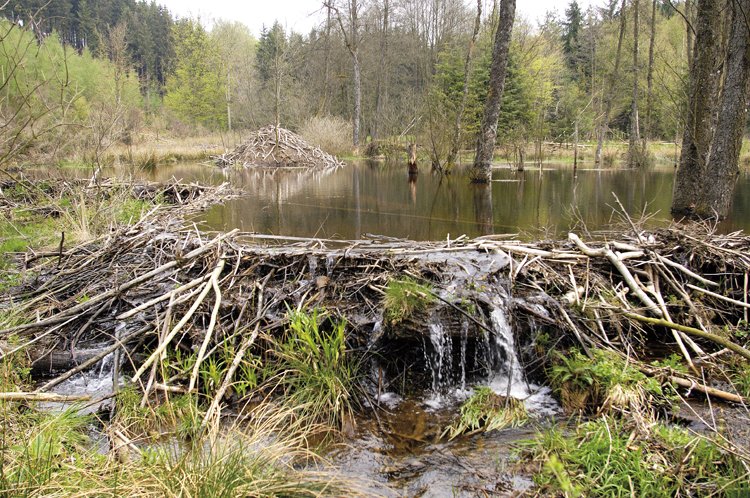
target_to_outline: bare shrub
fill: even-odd
[[[339,117],[327,116],[323,117],[312,117],[303,124],[300,130],[300,134],[306,141],[312,145],[320,147],[324,151],[338,156],[351,154],[352,150],[352,124]]]

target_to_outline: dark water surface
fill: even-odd
[[[545,165],[544,169],[530,168],[522,172],[501,168],[494,170],[491,188],[471,185],[462,171],[445,178],[425,171],[410,179],[404,165],[359,162],[331,172],[315,172],[292,170],[247,170],[231,171],[226,174],[233,184],[245,190],[247,195],[201,214],[204,228],[219,230],[238,229],[270,234],[349,239],[357,239],[367,234],[373,234],[418,240],[433,240],[466,235],[471,237],[493,233],[525,233],[527,237],[564,235],[571,228],[581,229],[581,222],[590,230],[605,229],[620,218],[612,213],[616,202],[613,192],[634,218],[646,212],[656,223],[669,221],[674,171],[672,167],[658,167],[643,171],[616,168],[600,170],[579,168],[576,176],[569,165]],[[750,175],[744,173],[737,184],[732,215],[718,227],[721,231],[750,230]],[[193,179],[197,172],[187,170],[182,178]],[[215,182],[217,173],[203,170],[202,174],[211,176]]]

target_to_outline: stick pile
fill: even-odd
[[[335,157],[308,143],[298,135],[286,129],[269,125],[253,133],[241,144],[236,147],[233,151],[215,158],[219,166],[235,165],[249,167],[275,167],[323,169],[340,167],[344,164]]]
[[[497,236],[421,243],[384,238],[350,241],[301,238],[231,232],[212,236],[181,226],[174,218],[153,213],[134,225],[118,229],[101,238],[73,248],[27,258],[27,276],[23,285],[0,300],[0,310],[12,316],[0,328],[0,360],[21,352],[35,362],[55,351],[74,351],[103,343],[100,354],[90,355],[75,368],[49,373],[57,375],[37,389],[44,393],[72,375],[90,367],[109,353],[116,352],[146,397],[157,391],[206,392],[199,373],[203,364],[225,351],[234,351],[220,385],[214,386],[212,407],[217,411],[246,355],[261,359],[269,344],[260,342],[284,332],[287,310],[321,307],[347,320],[350,346],[366,348],[378,339],[378,322],[382,320],[382,297],[390,280],[407,276],[431,283],[440,305],[481,334],[490,329],[488,302],[507,291],[514,297],[508,302],[516,324],[530,320],[558,331],[587,351],[592,347],[610,349],[637,361],[644,351],[643,342],[649,334],[661,343],[673,342],[695,375],[677,375],[642,365],[644,369],[673,383],[739,403],[741,396],[723,386],[707,386],[701,370],[728,360],[750,362],[750,355],[739,331],[747,325],[750,238],[740,233],[717,235],[698,227],[671,227],[649,233],[638,227],[586,241],[572,233],[566,242],[528,243]],[[196,357],[193,364],[165,372],[159,365],[176,354]],[[206,196],[221,197],[221,191],[214,188],[186,204],[186,209],[206,201]],[[174,195],[184,198],[186,192],[173,185]],[[530,342],[533,338],[521,337],[519,343]]]

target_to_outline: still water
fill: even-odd
[[[460,171],[446,178],[426,171],[410,179],[404,165],[387,165],[371,162],[359,162],[334,171],[318,172],[291,170],[241,170],[224,173],[232,183],[246,192],[244,196],[200,214],[203,228],[218,230],[238,229],[270,234],[328,238],[355,239],[371,234],[418,240],[434,240],[465,235],[471,237],[493,233],[522,233],[525,237],[562,236],[571,229],[605,230],[612,222],[622,220],[612,209],[617,206],[615,194],[631,216],[650,215],[652,223],[668,223],[674,172],[673,167],[656,167],[648,170],[608,169],[579,169],[575,175],[570,165],[548,165],[519,172],[504,168],[494,170],[490,188],[470,185],[467,176]],[[750,175],[745,172],[737,182],[732,215],[718,227],[721,231],[750,230]],[[207,171],[204,164],[199,172],[189,167],[173,172],[177,177],[217,181],[218,171]]]

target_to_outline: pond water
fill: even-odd
[[[371,234],[418,240],[435,240],[464,235],[471,237],[493,233],[524,233],[526,237],[563,236],[572,228],[603,229],[621,218],[613,214],[617,197],[631,216],[638,218],[644,213],[653,216],[653,222],[668,221],[674,172],[673,167],[658,167],[646,170],[610,169],[578,169],[575,175],[570,166],[554,165],[518,172],[505,168],[495,168],[490,188],[471,185],[462,171],[445,178],[426,171],[410,179],[404,165],[360,162],[334,171],[312,172],[293,170],[244,170],[227,172],[227,176],[233,184],[246,191],[247,195],[211,209],[200,216],[204,228],[219,230],[239,229],[269,234],[330,238],[355,239]],[[732,215],[719,226],[721,231],[750,230],[750,176],[745,172],[737,184]],[[193,179],[198,172],[185,169],[183,177]],[[201,171],[216,182],[217,172]]]

